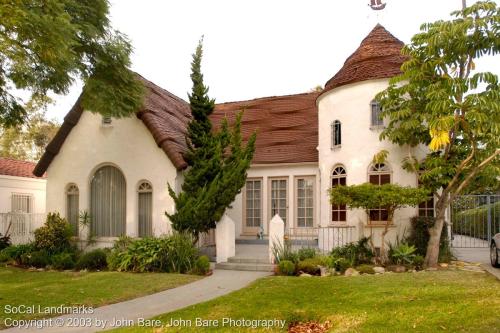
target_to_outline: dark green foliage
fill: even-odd
[[[22,254],[20,258],[20,263],[25,266],[32,267],[40,268],[44,268],[51,263],[51,260],[49,252],[45,250],[38,250],[36,251],[30,252]]]
[[[142,103],[143,86],[129,69],[132,46],[125,36],[112,29],[108,18],[109,12],[109,4],[107,0],[84,1],[72,0],[61,1],[47,0],[42,2],[3,2],[0,6],[0,67],[0,126],[15,126],[24,122],[27,114],[26,109],[13,95],[14,89],[23,89],[31,93],[31,99],[28,104],[43,107],[51,100],[47,97],[49,93],[66,94],[77,78],[83,79],[84,87],[81,102],[86,109],[117,117],[127,116],[137,111]]]
[[[283,245],[281,242],[275,243],[273,243],[272,251],[275,264],[276,263],[278,263],[283,260],[287,260],[292,262],[296,264],[299,260],[299,257],[297,253],[293,251],[291,241],[287,239],[285,239]]]
[[[353,267],[351,260],[341,257],[340,258],[336,257],[333,257],[332,265],[335,270],[341,273],[344,273],[348,268]]]
[[[77,270],[81,270],[86,269],[90,271],[102,270],[106,269],[107,265],[107,252],[102,249],[97,249],[82,254],[76,263],[75,267]]]
[[[302,261],[299,261],[297,265],[297,271],[313,275],[320,275],[320,268],[323,264],[323,260],[322,259],[318,257],[313,257],[315,258],[309,258]]]
[[[11,243],[10,236],[7,235],[3,236],[0,232],[0,251],[6,248],[11,245]]]
[[[75,253],[69,252],[64,252],[53,255],[51,258],[51,264],[52,268],[59,270],[64,270],[73,269],[75,266]]]
[[[283,260],[279,262],[278,267],[278,272],[280,275],[291,276],[295,274],[296,266],[292,261],[287,260]]]
[[[426,255],[427,248],[427,244],[430,237],[429,233],[429,229],[434,226],[435,221],[435,217],[422,217],[416,216],[411,219],[411,227],[409,235],[406,239],[406,242],[416,247],[416,252],[414,253],[424,256]],[[446,232],[441,233],[441,244],[445,244],[443,243],[446,242],[448,236]]]
[[[394,264],[401,265],[411,265],[415,256],[416,247],[407,243],[403,242],[394,246],[390,245],[389,253],[389,257]]]
[[[226,210],[244,185],[246,178],[246,172],[250,166],[255,147],[255,134],[251,135],[245,146],[242,142],[241,129],[241,113],[237,115],[234,125],[231,129],[226,119],[222,123],[220,129],[214,131],[208,116],[213,112],[215,103],[208,95],[208,88],[204,85],[201,71],[202,45],[201,40],[193,56],[191,77],[193,85],[189,99],[193,118],[189,124],[187,138],[188,150],[184,157],[189,168],[185,174],[181,193],[176,194],[169,184],[169,192],[175,203],[176,209],[174,214],[165,213],[171,221],[174,229],[180,232],[189,232],[196,238],[199,233],[206,232],[215,227],[216,222],[220,220]]]
[[[415,255],[415,257],[413,259],[413,265],[414,265],[416,269],[421,270],[419,269],[423,269],[424,259],[425,259],[424,256],[420,255]]]
[[[206,275],[210,270],[210,264],[209,259],[206,255],[202,255],[195,260],[193,271],[191,271],[195,274],[202,275]]]
[[[358,266],[357,265],[356,269],[359,273],[366,274],[375,274],[375,272],[373,268],[374,267],[373,265],[363,264]]]
[[[34,245],[37,250],[44,250],[52,254],[54,254],[72,249],[71,241],[72,232],[71,227],[65,219],[60,217],[59,213],[48,213],[45,225],[35,230],[34,234],[35,238]]]
[[[120,245],[113,249],[108,259],[108,266],[110,270],[140,272],[172,272],[185,273],[192,270],[198,255],[198,251],[193,244],[193,239],[190,235],[184,234],[175,234],[167,237],[151,238],[146,238],[123,242]]]
[[[21,265],[21,257],[25,254],[33,252],[35,250],[33,245],[31,244],[24,244],[20,245],[16,245],[10,246],[0,251],[0,262],[13,261],[18,264]]]
[[[315,249],[313,248],[300,248],[297,253],[300,261],[311,258],[315,257],[317,254]]]
[[[355,243],[350,243],[341,247],[335,248],[331,251],[331,256],[335,258],[342,258],[346,259],[349,263],[350,267],[356,266],[361,264],[370,263],[374,255],[368,244],[370,238],[364,237]]]

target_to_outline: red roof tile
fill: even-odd
[[[47,176],[44,174],[42,174],[42,177],[36,177],[33,173],[36,163],[25,161],[17,160],[9,158],[0,157],[0,175],[4,175],[20,177],[37,178],[44,178]]]
[[[237,111],[245,110],[242,120],[242,134],[245,141],[255,131],[257,131],[256,148],[252,164],[294,163],[313,162],[318,162],[318,123],[316,101],[318,92],[293,95],[268,97],[245,101],[218,104],[210,118],[215,125],[219,124],[223,118],[227,117],[230,122],[234,121]]]
[[[401,54],[401,50],[404,45],[404,43],[396,38],[381,25],[377,24],[375,27],[361,43],[357,50],[346,60],[342,68],[326,83],[325,88],[322,93],[344,85],[374,79],[389,78],[397,75],[401,73],[400,67],[407,58]]]

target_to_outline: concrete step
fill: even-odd
[[[228,270],[245,271],[252,271],[273,272],[274,270],[274,265],[270,264],[248,263],[233,263],[227,262],[225,263],[217,263],[215,266],[216,269]]]
[[[267,245],[269,244],[269,240],[267,239],[236,239],[235,242],[237,244],[249,244],[254,245],[252,244],[259,245]]]
[[[228,259],[229,264],[230,263],[239,263],[258,264],[268,264],[270,263],[268,258],[257,258],[237,257],[232,257]]]

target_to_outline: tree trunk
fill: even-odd
[[[436,267],[438,263],[440,244],[441,235],[445,220],[445,213],[449,203],[449,199],[443,198],[443,201],[438,203],[436,207],[436,218],[434,226],[431,228],[429,230],[430,237],[428,242],[426,255],[424,263],[424,267]]]

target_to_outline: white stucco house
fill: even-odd
[[[0,233],[4,235],[7,234],[11,236],[11,240],[15,243],[21,243],[27,241],[31,235],[31,232],[42,225],[44,221],[46,202],[46,179],[43,173],[39,178],[32,173],[36,164],[31,162],[0,157]]]
[[[255,239],[261,228],[266,235],[269,221],[276,213],[281,216],[287,228],[298,233],[314,232],[316,227],[347,227],[353,239],[372,233],[376,245],[384,222],[384,210],[371,211],[373,221],[369,226],[365,212],[330,205],[327,191],[333,185],[358,184],[366,182],[381,184],[389,182],[417,187],[417,177],[401,169],[401,161],[410,148],[397,146],[378,139],[385,122],[379,117],[380,107],[374,100],[375,95],[388,86],[388,79],[400,73],[400,67],[405,59],[399,52],[404,44],[378,24],[361,43],[358,49],[346,60],[344,65],[326,84],[322,91],[294,95],[259,98],[253,100],[219,104],[211,117],[216,125],[224,118],[234,119],[236,112],[245,109],[242,128],[245,139],[254,131],[258,130],[255,156],[244,188],[227,213],[236,224],[235,235],[238,239]],[[121,235],[142,236],[163,234],[171,230],[165,211],[174,212],[174,204],[167,191],[167,182],[180,189],[186,164],[182,156],[186,150],[185,135],[190,116],[188,103],[141,77],[147,90],[143,108],[133,117],[125,119],[108,119],[82,109],[78,101],[66,117],[62,126],[36,167],[35,175],[47,174],[47,212],[58,211],[76,226],[79,211],[86,210],[93,216],[94,231],[101,241],[108,242]],[[433,214],[432,202],[398,211],[388,239],[392,239],[406,228],[412,216]],[[389,150],[388,162],[374,165],[371,158],[382,149]],[[425,147],[411,152],[417,156],[425,154]]]

